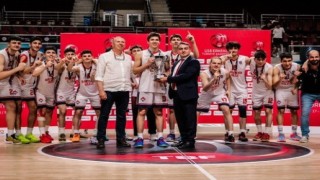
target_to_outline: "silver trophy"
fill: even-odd
[[[166,61],[165,56],[155,56],[155,62],[154,60],[156,67],[156,68],[154,80],[158,80],[162,78],[163,76],[164,78],[164,73],[165,59]]]

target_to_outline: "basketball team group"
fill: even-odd
[[[309,125],[309,119],[313,103],[320,99],[320,90],[319,51],[311,49],[307,52],[307,60],[301,65],[294,62],[291,54],[286,52],[280,54],[280,63],[273,66],[267,62],[267,53],[262,50],[257,50],[252,58],[238,54],[241,46],[238,42],[228,42],[226,46],[227,54],[210,58],[208,65],[203,71],[200,66],[198,48],[194,36],[190,33],[185,37],[175,33],[168,38],[172,50],[163,51],[159,48],[161,40],[160,34],[156,32],[150,32],[147,37],[148,49],[143,49],[139,44],[131,45],[126,50],[126,40],[120,36],[113,37],[111,41],[112,46],[95,59],[90,48],[77,54],[76,49],[71,47],[64,48],[61,59],[57,53],[57,48],[47,45],[41,53],[42,39],[38,37],[31,37],[29,49],[21,52],[22,38],[15,36],[8,38],[8,46],[0,51],[0,101],[4,106],[6,111],[5,118],[7,126],[7,131],[5,142],[10,144],[51,143],[54,139],[49,132],[54,109],[58,109],[58,141],[63,142],[67,141],[65,126],[67,107],[73,107],[72,133],[70,138],[71,142],[80,142],[81,117],[89,102],[95,112],[97,119],[90,142],[99,149],[104,149],[107,138],[108,123],[111,110],[115,106],[115,114],[116,147],[121,148],[145,148],[144,142],[147,136],[144,132],[146,118],[150,141],[154,141],[155,145],[161,148],[174,147],[181,149],[196,149],[197,129],[198,120],[202,112],[209,112],[212,103],[216,103],[223,114],[225,129],[224,141],[228,144],[236,141],[247,142],[247,105],[248,93],[246,72],[250,70],[252,81],[252,101],[253,117],[258,131],[253,137],[253,141],[269,142],[272,131],[274,101],[278,110],[276,115],[278,132],[276,141],[285,143],[288,139],[308,143],[310,130]],[[291,133],[287,139],[284,132],[284,114],[286,109],[290,110]],[[21,125],[22,101],[27,106],[28,110],[26,133],[21,131]],[[126,132],[127,112],[130,107],[132,111],[133,121],[133,139]],[[239,119],[239,132],[234,132],[234,125],[232,111],[237,108]],[[169,133],[164,135],[164,123],[163,108],[168,108],[168,116]],[[33,131],[36,121],[39,129],[40,136],[33,135]],[[299,124],[302,132],[301,136],[297,133]],[[301,116],[298,118],[298,111],[301,106]],[[179,136],[175,134],[177,124]],[[201,81],[200,90],[198,83],[199,77]],[[262,109],[266,115],[262,119]]]

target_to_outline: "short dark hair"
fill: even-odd
[[[88,50],[83,50],[80,55],[83,56],[85,54],[92,54],[92,51]]]
[[[228,50],[233,48],[240,49],[241,47],[240,43],[233,41],[231,41],[226,44],[226,49]]]
[[[139,48],[140,50],[144,49],[139,45],[137,44],[133,46],[130,48],[130,52],[131,51],[134,49]]]
[[[67,52],[71,52],[75,53],[75,49],[73,48],[67,48],[64,50],[64,54],[69,53]]]
[[[280,61],[281,61],[285,58],[291,58],[292,60],[293,57],[291,53],[287,52],[284,52],[280,54],[279,57],[280,57]]]
[[[56,52],[57,54],[57,50],[56,47],[52,46],[47,46],[44,48],[44,52],[49,51],[47,50],[52,50]]]
[[[38,37],[39,36],[35,36],[30,39],[30,43],[32,43],[32,42],[37,40],[41,42],[42,42],[42,38]]]
[[[159,41],[161,41],[161,37],[159,33],[155,32],[150,32],[148,36],[147,37],[148,42],[149,41],[151,37],[158,37],[159,39]]]
[[[171,35],[169,39],[170,41],[174,38],[180,38],[178,39],[182,40],[182,38],[180,34],[175,34]]]
[[[266,54],[265,51],[261,50],[257,50],[254,54],[254,58],[259,59],[261,58],[264,59],[266,58]]]
[[[15,41],[22,41],[22,38],[18,36],[12,36],[8,37],[7,43],[8,42]]]

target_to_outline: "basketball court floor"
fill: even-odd
[[[316,180],[320,179],[320,135],[312,135],[309,142],[304,144],[289,140],[285,143],[277,143],[275,133],[271,142],[265,143],[252,141],[253,133],[248,134],[250,141],[246,143],[237,142],[230,144],[226,144],[222,141],[223,137],[223,133],[206,133],[198,134],[196,146],[195,150],[180,150],[176,148],[160,148],[146,138],[144,148],[140,149],[132,148],[116,148],[114,134],[109,134],[110,141],[106,142],[106,149],[99,150],[86,139],[81,139],[81,143],[70,143],[72,142],[60,143],[56,140],[51,144],[33,143],[35,144],[20,145],[4,144],[4,135],[0,136],[0,179],[6,180],[21,179],[35,179],[39,180],[64,179],[91,179],[153,179],[198,180],[215,179],[224,180],[228,179],[245,180],[260,180],[267,179],[280,180],[278,179]],[[56,134],[53,138],[57,138]]]

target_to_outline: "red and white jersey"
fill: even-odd
[[[31,56],[29,50],[21,52],[21,56],[20,58],[21,60],[24,55],[25,59],[24,64],[25,62],[27,67],[31,67],[34,63],[36,60],[40,60],[42,58],[43,54],[42,52],[38,51],[35,57]],[[22,75],[25,82],[25,84],[21,85],[21,86],[33,88],[36,86],[36,77],[34,77],[32,76],[32,72],[31,72],[27,74]]]
[[[227,93],[226,92],[226,78],[227,70],[223,68],[220,68],[220,75],[216,82],[213,83],[213,84],[207,92],[213,95],[218,95]],[[213,74],[208,70],[210,69],[207,69],[202,72],[205,73],[206,73],[208,77],[208,81],[211,81],[212,77],[213,79]]]
[[[75,83],[76,77],[77,79],[76,73],[68,71],[67,68],[67,66],[68,65],[64,64],[64,69],[60,76],[59,82],[57,86],[57,93],[60,94],[60,93],[65,94],[72,94],[75,90]]]
[[[255,61],[251,61],[250,66],[250,71],[252,75],[253,88],[252,89],[252,94],[263,94],[270,90],[266,87],[266,86],[263,80],[260,79],[261,75],[263,74],[267,77],[269,69],[271,68],[272,70],[273,66],[271,64],[267,63],[265,63],[265,65],[261,67],[257,67]]]
[[[139,92],[143,92],[162,93],[166,93],[166,87],[164,84],[154,80],[154,78],[157,72],[156,71],[156,66],[154,62],[149,68],[144,70],[141,75],[140,80],[139,88]],[[142,51],[142,65],[147,63],[148,59],[154,55],[155,56],[165,56],[167,55],[163,52],[159,50],[157,53],[152,55],[148,49]]]
[[[290,79],[294,76],[294,72],[298,70],[299,65],[298,64],[293,62],[291,68],[287,70],[285,70],[283,69],[281,64],[279,64],[275,65],[275,68],[278,68],[280,73],[284,73],[286,76],[285,78],[281,79],[279,84],[280,85],[276,86],[277,91],[279,89],[287,89],[291,90],[295,85],[290,82]]]
[[[90,68],[86,69],[82,63],[77,65],[79,67],[80,71],[78,78],[79,78],[79,87],[77,93],[79,93],[83,96],[87,97],[91,97],[99,95],[97,86],[96,85],[95,81],[92,81],[92,76],[96,71],[96,65],[93,63],[92,63]]]
[[[181,59],[181,56],[178,54],[172,52],[172,50],[167,51],[165,52],[168,57],[170,57],[170,71],[172,66],[173,66],[174,62],[175,62]]]
[[[229,72],[230,72],[231,82],[231,92],[236,92],[238,93],[243,92],[247,92],[247,85],[245,73],[246,71],[246,56],[240,55],[239,55],[238,59],[234,61],[235,60],[227,60],[224,65],[226,70]]]
[[[55,93],[56,84],[58,80],[59,77],[58,72],[54,67],[55,65],[50,66],[52,67],[48,67],[39,75],[37,85],[36,87],[38,92],[45,96],[52,97],[54,97]],[[44,63],[40,66],[45,66],[45,62],[42,62]]]
[[[16,52],[13,56],[9,55],[7,48],[0,50],[0,54],[4,56],[4,67],[3,71],[8,71],[13,69],[17,67],[19,63],[20,52]],[[19,81],[17,77],[18,76],[13,75],[1,80],[0,81],[0,88],[8,85],[9,84],[13,85],[14,86],[19,86]]]

